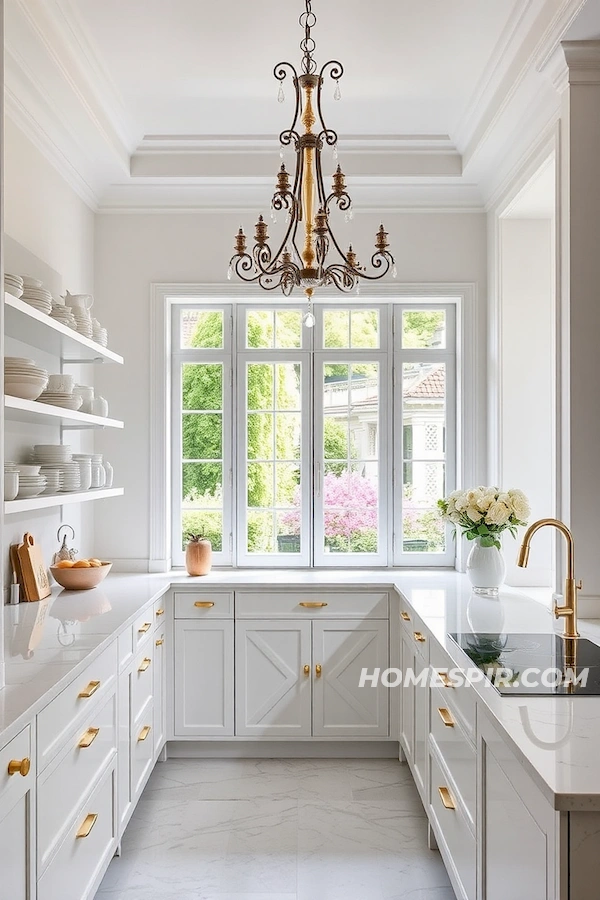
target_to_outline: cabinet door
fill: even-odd
[[[133,790],[130,752],[132,723],[131,718],[131,696],[132,672],[131,668],[119,676],[117,698],[117,728],[118,732],[117,755],[117,795],[118,817],[118,835],[121,836],[133,811]]]
[[[292,621],[252,620],[236,622],[236,735],[299,737],[311,735],[311,621]]]
[[[415,782],[424,803],[426,803],[427,793],[428,738],[429,728],[429,705],[430,688],[425,684],[418,683],[413,689],[414,705],[414,736],[413,759],[413,774]],[[422,674],[428,667],[418,652],[414,656],[413,662],[415,673],[415,679],[419,679]]]
[[[26,778],[12,776],[19,779],[14,790],[6,791],[0,802],[0,900],[33,900],[34,895],[33,876],[34,869],[33,860],[32,803],[31,789],[33,782],[33,773]]]
[[[406,684],[406,671],[415,669],[415,663],[416,653],[413,639],[402,629],[402,664],[403,680],[401,690],[402,694],[401,703],[401,719],[400,738],[403,749],[409,763],[413,764],[414,756],[415,712],[415,688],[414,683]]]
[[[389,689],[380,684],[359,686],[362,669],[367,668],[371,674],[374,668],[387,669],[389,664],[388,621],[377,620],[361,622],[354,620],[313,621],[314,698],[313,703],[313,736],[345,736],[358,738],[368,736],[389,736]],[[320,675],[317,667],[321,666]]]
[[[175,736],[232,736],[234,732],[234,633],[232,620],[175,620],[175,638],[174,657],[175,661],[174,684]]]
[[[155,646],[153,665],[154,728],[154,753],[156,757],[161,750],[165,741],[166,723],[166,712],[165,708],[166,694],[165,636],[165,628],[158,628],[154,634]]]

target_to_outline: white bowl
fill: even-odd
[[[42,375],[20,374],[5,373],[5,383],[28,383],[32,384],[40,383],[45,386],[47,383],[47,377]]]
[[[21,464],[17,464],[18,471],[22,475],[35,476],[39,476],[40,472],[40,465]]]
[[[18,493],[19,487],[19,476],[17,472],[4,472],[4,499],[9,501],[15,499]]]
[[[16,397],[20,399],[33,400],[31,401],[37,400],[43,389],[43,383],[39,383],[38,385],[27,383],[10,383],[5,385],[5,394]]]

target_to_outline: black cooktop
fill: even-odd
[[[485,675],[497,691],[503,695],[521,696],[600,695],[600,647],[585,638],[565,639],[557,634],[493,634],[464,632],[448,634]]]

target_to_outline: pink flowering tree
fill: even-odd
[[[369,479],[356,472],[343,471],[340,475],[330,472],[324,478],[325,533],[326,545],[332,550],[363,552],[373,552],[377,549],[378,497],[376,485]],[[300,513],[295,509],[283,515],[281,521],[291,534],[300,534]],[[300,492],[297,488],[294,497],[294,505],[300,507]]]

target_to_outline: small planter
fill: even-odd
[[[190,576],[201,576],[206,575],[210,572],[212,564],[212,546],[210,540],[204,538],[199,535],[191,535],[186,547],[186,567],[187,571]]]

